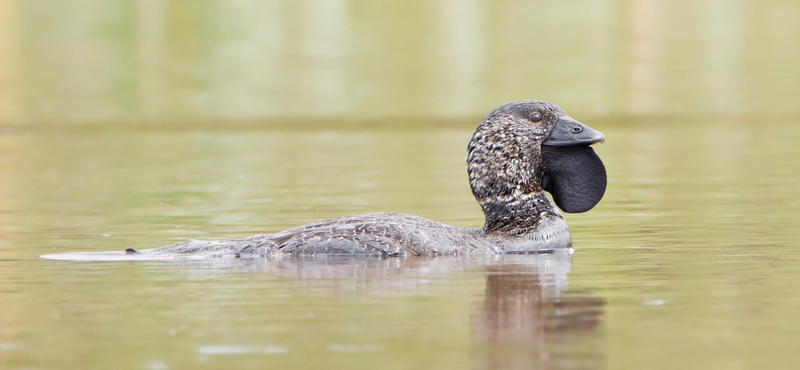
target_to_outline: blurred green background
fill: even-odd
[[[367,369],[517,368],[708,369],[795,368],[800,346],[800,200],[797,196],[800,179],[800,1],[740,1],[158,1],[0,0],[0,369],[334,368]],[[377,211],[405,212],[460,226],[480,227],[484,219],[468,188],[465,162],[467,141],[483,116],[498,105],[520,99],[549,100],[607,137],[606,144],[594,146],[610,173],[604,200],[591,212],[567,216],[576,249],[575,256],[450,260],[376,260],[337,264],[328,262],[76,263],[39,260],[42,253],[155,247],[190,239],[225,239],[275,231],[323,219]]]
[[[795,115],[799,113],[800,59],[800,5],[795,1],[578,1],[559,6],[537,1],[214,1],[3,1],[0,14],[0,120],[6,125],[153,123],[163,125],[255,123],[262,126],[284,118],[362,120],[393,118],[478,118],[504,102],[523,99],[548,100],[582,116],[668,115]]]

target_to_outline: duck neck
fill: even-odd
[[[484,212],[485,222],[483,230],[487,233],[500,233],[518,235],[530,232],[539,224],[544,212],[553,212],[553,206],[545,196],[541,184],[541,175],[544,168],[544,162],[541,152],[541,142],[543,133],[531,130],[530,125],[516,123],[515,118],[506,116],[493,116],[484,120],[473,135],[468,147],[468,173],[472,192]]]
[[[487,234],[497,234],[522,235],[532,231],[539,225],[546,213],[552,213],[552,205],[541,190],[527,193],[511,194],[509,196],[493,197],[479,201],[485,216],[485,223],[483,229]]]
[[[539,173],[541,173],[541,161],[538,155],[534,155],[532,160],[517,161],[501,158],[489,161],[477,160],[469,162],[469,170],[470,182],[473,194],[480,205],[485,216],[484,233],[500,233],[514,235],[521,235],[532,231],[539,225],[545,214],[558,214],[554,207],[544,194]],[[479,156],[471,156],[471,160]]]

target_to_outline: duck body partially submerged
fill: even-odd
[[[561,213],[545,196],[545,191],[551,192],[558,207],[567,212],[586,212],[600,201],[606,189],[606,173],[603,164],[589,145],[604,141],[603,135],[569,117],[559,108],[551,103],[538,101],[516,101],[499,107],[486,116],[474,133],[468,147],[468,171],[471,189],[485,216],[484,228],[476,229],[455,227],[416,216],[394,213],[377,213],[333,219],[294,228],[271,234],[261,234],[242,239],[219,241],[202,241],[194,240],[154,249],[107,252],[66,253],[41,256],[50,259],[89,260],[121,260],[166,259],[193,257],[235,257],[309,255],[357,255],[386,256],[533,253],[545,253],[572,247],[569,229]]]
[[[136,252],[143,255],[233,255],[238,257],[257,255],[262,256],[280,254],[305,255],[358,255],[389,256],[424,255],[537,253],[547,253],[556,248],[565,248],[571,245],[569,230],[562,217],[553,217],[544,220],[535,232],[520,236],[512,236],[500,233],[487,233],[482,229],[456,227],[416,216],[394,213],[375,213],[334,219],[290,229],[278,233],[257,235],[242,239],[221,241],[207,241],[193,240],[161,248]]]

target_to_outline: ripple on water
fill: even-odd
[[[249,355],[253,354],[272,355],[284,354],[289,353],[289,348],[284,346],[276,345],[257,346],[235,345],[205,345],[197,348],[196,353],[199,355],[209,356],[226,355]]]

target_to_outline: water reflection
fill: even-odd
[[[192,264],[175,264],[188,273],[207,276],[210,269],[220,273],[261,273],[295,281],[300,291],[319,293],[334,291],[351,291],[380,296],[424,294],[440,284],[453,284],[439,278],[462,275],[481,274],[485,276],[484,296],[475,304],[472,316],[472,367],[478,369],[587,368],[603,367],[605,363],[603,341],[605,334],[602,322],[605,300],[584,292],[568,292],[572,256],[565,252],[545,255],[511,256],[484,256],[465,258],[432,258],[352,259],[347,258],[266,260],[258,259],[249,261],[230,259]],[[382,343],[357,343],[349,346],[378,346],[391,353],[392,347]],[[328,343],[329,350],[345,345],[340,343]]]
[[[492,345],[475,355],[476,368],[501,369],[574,368],[577,362],[583,367],[603,367],[602,345],[587,347],[586,343],[593,343],[602,335],[601,322],[605,303],[603,299],[586,295],[567,295],[567,276],[571,263],[570,255],[555,255],[527,261],[507,261],[511,263],[491,264],[486,266],[486,295],[479,314],[474,317],[474,338],[476,342]]]

